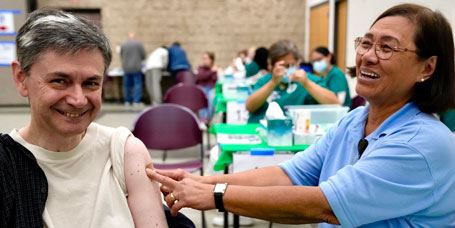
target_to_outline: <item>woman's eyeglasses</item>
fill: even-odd
[[[394,52],[412,52],[416,53],[416,50],[412,50],[407,48],[398,47],[398,46],[397,42],[393,40],[381,42],[373,42],[371,39],[363,37],[359,37],[355,39],[355,47],[356,53],[360,55],[364,55],[366,53],[373,47],[374,47],[375,53],[378,58],[382,60],[387,60],[391,58]]]

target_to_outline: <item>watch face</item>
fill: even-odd
[[[226,188],[226,184],[216,184],[214,190],[214,192],[219,193],[224,193],[224,192]]]

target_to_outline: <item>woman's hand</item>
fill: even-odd
[[[272,81],[275,85],[279,84],[282,80],[283,77],[286,73],[285,61],[282,60],[275,63],[272,70]]]
[[[296,70],[294,74],[290,75],[290,76],[289,80],[291,81],[298,82],[304,87],[306,88],[306,86],[308,83],[308,78],[306,72],[304,70],[298,69],[300,70]]]
[[[147,167],[146,170],[147,176],[152,180],[152,176],[148,174],[155,172],[163,176],[169,177],[170,178],[176,181],[180,181],[186,178],[191,179],[198,182],[203,182],[201,176],[198,176],[185,171],[183,169],[167,170],[163,170],[155,169]],[[171,192],[165,185],[161,185],[160,190],[163,194],[165,196]]]
[[[186,172],[178,171],[164,171],[170,176],[163,175],[152,169],[145,169],[149,178],[162,184],[161,188],[163,192],[165,201],[170,209],[171,207],[171,213],[174,217],[180,209],[184,207],[189,207],[194,209],[203,210],[213,209],[215,208],[213,192],[214,185],[201,183],[193,179],[195,176]],[[161,171],[159,172],[163,173],[165,172]]]

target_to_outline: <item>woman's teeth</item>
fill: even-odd
[[[362,71],[361,74],[361,75],[365,76],[369,78],[375,79],[379,78],[379,75],[375,73],[370,72],[366,72]]]

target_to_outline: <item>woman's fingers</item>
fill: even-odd
[[[155,169],[156,172],[164,176],[170,177],[171,178],[177,181],[181,180],[186,177],[188,173],[185,171],[181,169],[169,170],[165,170]]]
[[[147,176],[152,180],[156,181],[160,183],[170,190],[172,192],[173,188],[174,190],[175,188],[178,183],[178,182],[166,176],[162,175],[158,173],[154,170],[148,169],[146,169]]]
[[[183,202],[182,202],[178,200],[176,200],[173,204],[171,208],[170,206],[171,210],[171,214],[172,216],[176,216],[179,210],[183,208],[184,207]]]

